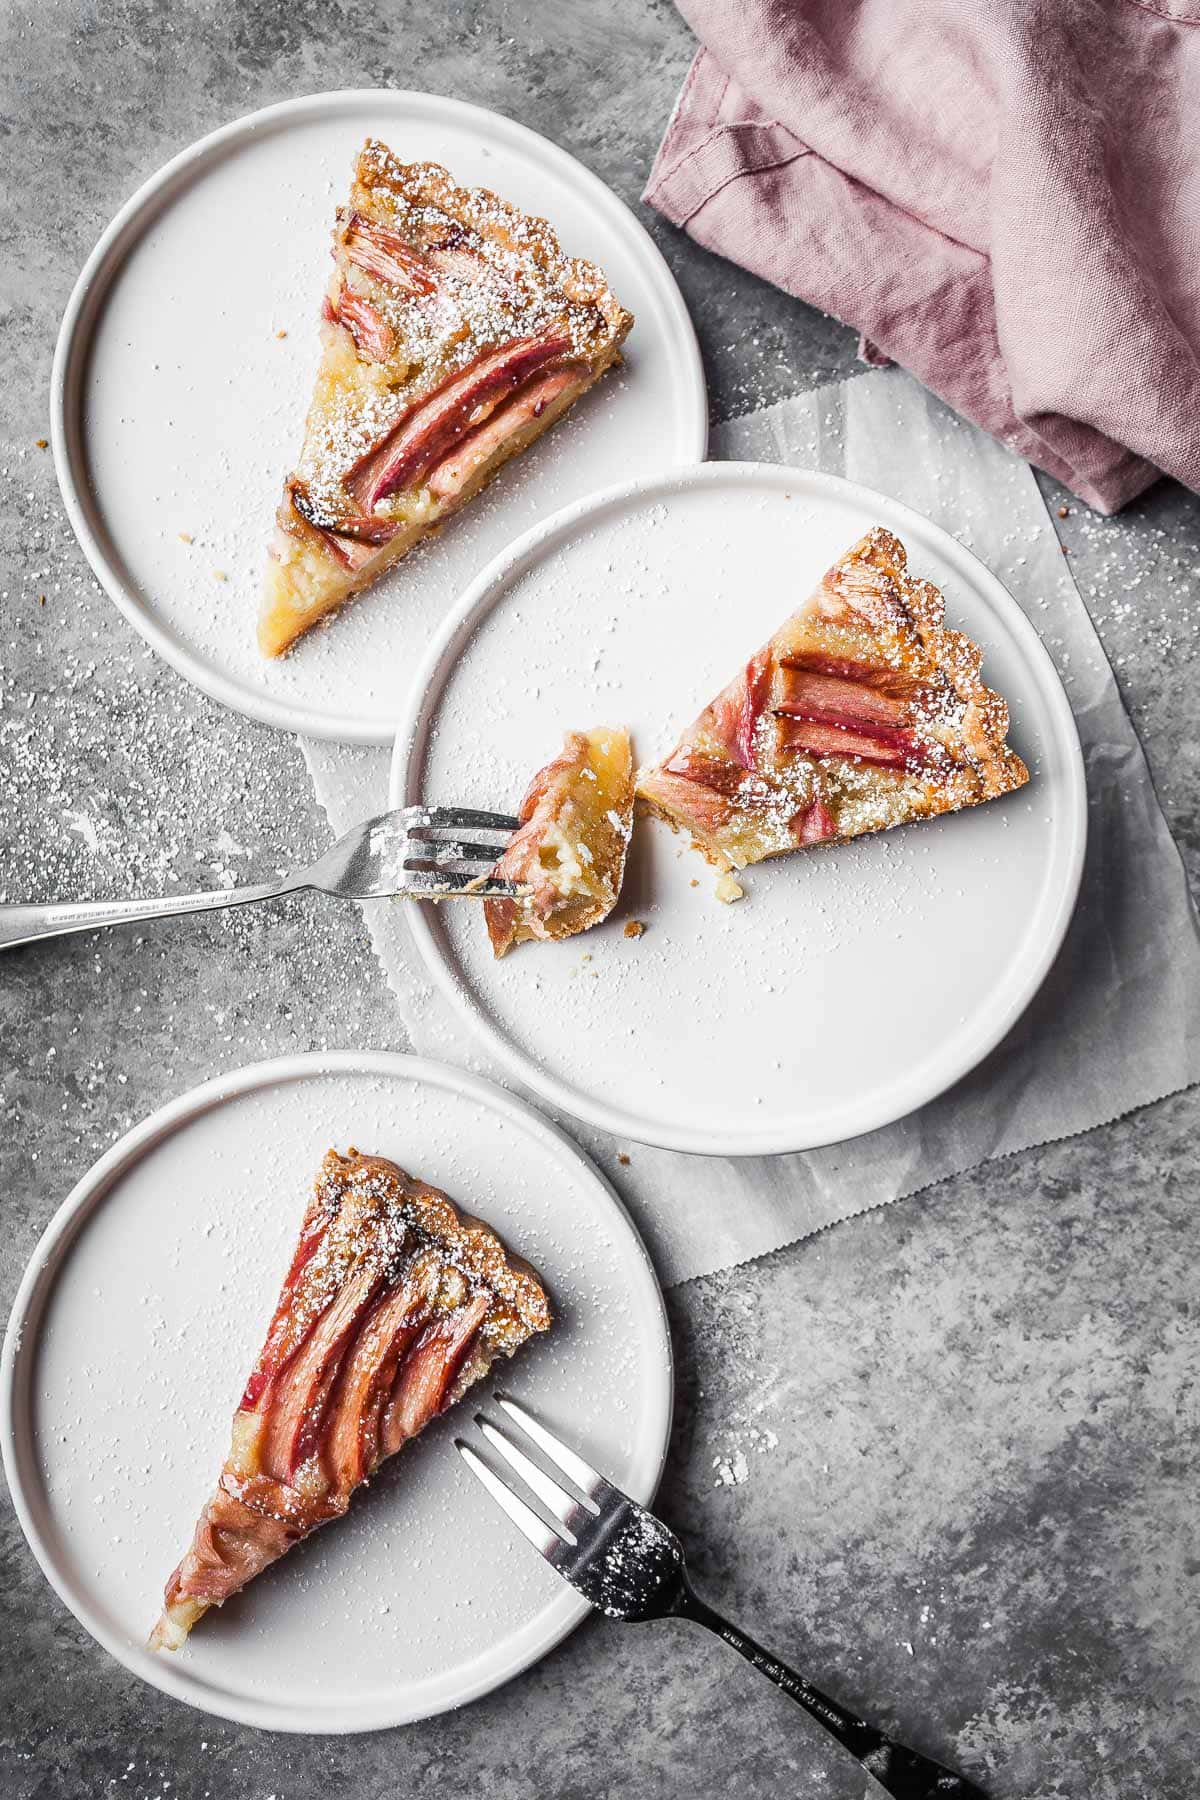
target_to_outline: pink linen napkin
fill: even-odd
[[[871,359],[895,359],[959,411],[1104,512],[1116,511],[1165,472],[1200,491],[1200,0],[995,0],[985,7],[947,0],[677,0],[702,42],[651,173],[645,200],[703,244],[860,329]]]

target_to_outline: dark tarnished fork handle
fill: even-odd
[[[982,1790],[959,1774],[895,1742],[821,1692],[702,1601],[683,1580],[673,1610],[674,1616],[700,1623],[740,1653],[748,1662],[800,1705],[861,1762],[883,1790],[897,1800],[986,1800]]]

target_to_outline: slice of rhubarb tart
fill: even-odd
[[[285,484],[261,602],[258,639],[264,655],[278,656],[316,622],[375,579],[483,487],[503,464],[547,430],[619,357],[620,346],[633,323],[594,264],[565,256],[551,227],[484,190],[461,188],[439,164],[402,164],[384,144],[369,139],[359,156],[348,204],[338,211],[333,237],[334,267],[322,305],[321,357],[298,465]]]
[[[695,846],[720,869],[739,868],[795,849],[838,841],[979,804],[1018,788],[1028,780],[1027,766],[1006,742],[1009,721],[1007,703],[980,680],[982,652],[968,637],[944,625],[945,601],[936,586],[909,575],[904,547],[894,535],[876,526],[827,573],[813,594],[689,727],[664,761],[638,772],[637,795],[647,808],[692,837]]]
[[[533,777],[519,810],[520,826],[496,866],[495,875],[519,884],[525,891],[520,899],[485,900],[484,913],[494,953],[499,958],[518,943],[569,937],[602,921],[614,908],[621,888],[634,804],[632,754],[629,734],[620,728],[567,733],[561,753]]]
[[[345,1512],[356,1486],[488,1373],[488,1369],[551,1324],[548,1298],[534,1270],[506,1249],[488,1225],[459,1211],[448,1197],[385,1159],[353,1150],[324,1160],[267,1336],[234,1417],[231,1448],[184,1557],[166,1584],[163,1612],[150,1638],[151,1647],[177,1649],[208,1608],[220,1605],[312,1531]]]

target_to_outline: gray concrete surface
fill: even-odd
[[[1023,1155],[669,1297],[680,1371],[677,1421],[663,1499],[714,1602],[922,1747],[969,1765],[995,1797],[1190,1800],[1200,1746],[1196,1520],[1198,1348],[1193,1270],[1200,1256],[1193,1091],[1064,1145]],[[0,16],[6,377],[0,393],[4,523],[0,547],[0,881],[9,898],[50,898],[219,879],[225,831],[257,852],[236,866],[269,870],[319,843],[322,831],[294,745],[206,702],[146,652],[92,582],[62,514],[44,438],[47,380],[58,317],[78,267],[117,204],[170,153],[239,112],[305,91],[351,85],[409,85],[466,97],[515,115],[568,146],[633,204],[692,51],[686,29],[663,0],[549,0],[443,7],[309,0],[229,6],[46,0]],[[870,1785],[784,1699],[687,1627],[621,1628],[595,1621],[510,1689],[426,1726],[342,1741],[269,1737],[208,1720],[147,1689],[107,1659],[43,1582],[6,1503],[0,1525],[0,1794],[20,1800],[418,1796],[803,1796],[852,1800]],[[25,951],[0,970],[1,1193],[0,1290],[6,1307],[38,1235],[70,1184],[131,1121],[203,1077],[265,1054],[325,1045],[400,1046],[403,1036],[356,915],[307,900],[288,907]],[[1061,530],[1119,676],[1194,884],[1200,877],[1196,589],[1200,502],[1165,484],[1115,522],[1073,508]],[[680,279],[702,339],[716,417],[853,371],[852,334],[713,259],[644,214]]]

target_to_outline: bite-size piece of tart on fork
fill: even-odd
[[[281,654],[316,622],[373,581],[482,488],[505,462],[539,438],[619,358],[620,346],[633,322],[595,265],[564,254],[551,227],[484,190],[463,188],[435,163],[404,164],[382,143],[369,139],[358,158],[348,204],[338,211],[333,237],[334,269],[323,301],[322,352],[298,465],[286,482],[267,568],[259,620],[259,646],[268,657]]]
[[[588,732],[568,732],[561,753],[534,776],[518,811],[520,825],[493,872],[526,890],[520,898],[484,901],[485,918],[494,953],[499,958],[518,943],[569,937],[603,921],[616,904],[622,882],[634,806],[632,752],[628,731],[600,727]]]
[[[532,1267],[508,1251],[488,1225],[459,1211],[448,1197],[386,1159],[350,1150],[345,1156],[331,1150],[324,1160],[268,1333],[234,1417],[231,1448],[184,1557],[166,1584],[163,1612],[150,1638],[151,1647],[177,1649],[204,1613],[233,1595],[309,1533],[347,1511],[354,1490],[380,1465],[487,1374],[493,1364],[551,1325],[548,1297]]]
[[[1008,707],[980,678],[982,652],[968,637],[945,626],[945,599],[934,585],[909,575],[904,547],[892,533],[876,526],[829,570],[813,594],[688,728],[665,760],[638,772],[637,796],[648,809],[687,834],[711,863],[726,871],[801,848],[834,842],[977,805],[1017,789],[1030,778],[1024,762],[1007,743]]]

